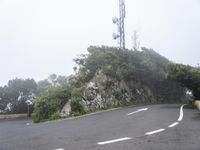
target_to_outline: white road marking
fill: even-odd
[[[179,124],[179,122],[176,122],[172,124],[167,127],[171,128]]]
[[[112,143],[119,142],[132,139],[131,137],[123,137],[125,138],[116,139],[102,142],[100,142],[96,143],[99,145],[103,145]]]
[[[187,104],[183,104],[180,109],[180,114],[178,120],[179,122],[182,121],[183,117],[183,107]]]
[[[138,109],[138,110],[127,114],[127,116],[134,114],[139,112],[148,110],[148,108],[141,108],[143,109]]]
[[[179,122],[176,122],[168,126],[170,128],[174,127],[179,124],[180,120],[181,122],[183,118],[183,107],[187,104],[183,104],[180,108],[180,112],[178,120],[177,121]],[[150,135],[161,132],[165,131],[165,129],[161,129],[157,130],[145,133],[145,135]]]
[[[64,150],[64,148],[60,148],[58,149],[53,149],[56,150]]]
[[[29,124],[31,123],[26,123],[27,126],[31,125]]]
[[[165,129],[159,129],[157,130],[145,133],[145,135],[150,135],[154,134],[165,131]]]

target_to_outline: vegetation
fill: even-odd
[[[88,112],[114,107],[139,103],[174,103],[179,102],[184,96],[186,90],[173,81],[178,81],[188,88],[192,90],[195,96],[199,99],[199,88],[200,74],[199,69],[190,67],[188,66],[172,64],[169,60],[157,53],[152,49],[142,48],[142,51],[121,50],[121,49],[113,47],[96,47],[92,46],[88,48],[88,54],[75,59],[76,65],[74,68],[76,74],[68,77],[62,76],[58,76],[54,74],[50,75],[47,79],[42,80],[37,83],[32,79],[16,79],[9,81],[8,85],[4,87],[0,87],[0,111],[3,113],[27,113],[27,100],[31,101],[34,105],[33,118],[34,122],[39,122],[45,120],[52,120],[60,118],[60,112],[65,104],[70,101],[71,107],[71,114],[75,116],[84,114]]]
[[[73,98],[71,102],[71,107],[72,115],[77,116],[85,114],[86,112],[80,102],[81,102],[81,99],[79,98]]]
[[[27,111],[27,106],[26,102],[27,100],[32,101],[35,97],[36,92],[37,90],[37,86],[36,82],[32,79],[25,79],[27,80],[19,79],[15,79],[9,81],[7,86],[1,87],[0,88],[0,109],[1,113],[26,113]]]
[[[64,76],[58,76],[54,74],[53,74],[49,76],[49,78],[38,82],[37,84],[34,80],[35,79],[18,79],[18,78],[8,81],[7,85],[3,87],[0,87],[0,113],[5,114],[10,114],[27,113],[28,106],[29,104],[30,112],[34,111],[33,110],[33,103],[35,102],[35,98],[39,96],[39,95],[43,95],[49,88],[56,87],[64,86],[67,82],[67,78]]]
[[[40,96],[36,98],[36,103],[35,101],[34,107],[33,118],[34,122],[38,122],[42,120],[46,120],[49,119],[51,120],[56,118],[60,118],[59,113],[62,109],[63,107],[67,102],[71,96],[70,90],[69,87],[65,86],[67,87],[53,87],[49,89],[43,94]]]
[[[177,64],[170,64],[168,67],[168,78],[175,81],[179,82],[182,86],[187,88],[192,91],[194,98],[199,100],[200,98],[200,68],[188,66],[189,65]]]
[[[78,82],[80,87],[87,83],[94,78],[95,74],[101,71],[107,76],[113,79],[109,82],[105,82],[104,88],[108,87],[109,89],[114,83],[114,81],[124,81],[128,84],[132,81],[140,83],[141,85],[145,85],[151,89],[154,94],[155,103],[170,102],[180,101],[181,97],[184,93],[184,89],[179,86],[175,83],[167,79],[166,78],[167,72],[166,72],[168,64],[172,63],[164,57],[155,52],[154,50],[145,48],[143,46],[142,51],[121,50],[113,47],[106,47],[89,47],[88,49],[89,55],[82,55],[82,57],[75,59],[79,69],[77,82]],[[123,95],[123,88],[122,91],[116,91],[112,94],[118,95],[119,100],[121,98],[119,95]],[[133,85],[129,85],[130,89],[137,90]],[[146,103],[152,103],[151,101]]]

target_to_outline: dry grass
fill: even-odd
[[[28,115],[26,114],[11,114],[7,115],[0,115],[0,119],[13,119],[17,118],[26,117]]]

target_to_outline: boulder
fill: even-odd
[[[195,100],[194,104],[197,109],[200,110],[200,100]]]
[[[68,101],[62,109],[60,115],[62,116],[60,117],[65,117],[69,116],[71,112],[71,108],[70,101]]]

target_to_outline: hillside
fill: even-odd
[[[62,86],[58,86],[52,87],[37,98],[34,107],[34,112],[33,117],[35,122],[45,119],[55,119],[60,117],[59,112],[61,112],[62,116],[75,115],[79,115],[90,112],[96,111],[102,109],[106,109],[114,107],[131,105],[134,104],[147,104],[170,103],[178,103],[185,99],[185,89],[175,82],[167,79],[167,67],[171,62],[167,59],[151,49],[144,48],[140,51],[123,50],[113,47],[96,47],[92,46],[88,48],[88,54],[84,55],[83,54],[78,58],[74,59],[77,65],[74,67],[75,75],[71,75]]]
[[[175,103],[179,102],[183,99],[184,93],[184,89],[174,82],[166,79],[166,69],[170,61],[157,53],[153,49],[142,48],[142,51],[138,51],[122,50],[116,48],[110,47],[89,47],[88,49],[89,55],[82,55],[82,57],[75,59],[79,69],[76,75],[76,79],[77,79],[75,88],[81,89],[82,98],[74,96],[74,99],[78,99],[83,106],[86,111],[93,111],[96,109],[101,109],[103,108],[117,106],[133,104],[137,104],[168,103]]]

